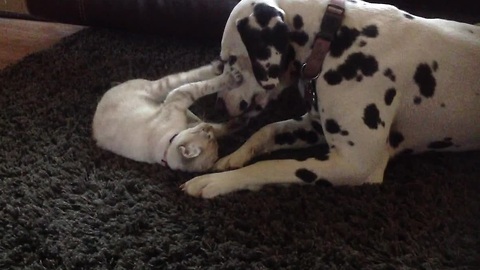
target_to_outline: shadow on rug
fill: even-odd
[[[140,164],[98,149],[92,140],[90,125],[97,102],[111,83],[139,77],[152,79],[207,63],[219,53],[218,43],[152,37],[91,28],[72,36],[49,50],[30,56],[0,73],[0,254],[0,269],[45,269],[267,269],[474,269],[479,265],[480,235],[480,153],[432,154],[399,158],[388,166],[385,184],[354,187],[296,186],[285,187],[269,186],[256,193],[241,192],[211,201],[189,198],[177,187],[193,175],[166,170],[158,165]],[[225,151],[231,151],[251,132],[266,122],[282,118],[282,108],[292,108],[287,104],[297,94],[291,89],[277,104],[243,134],[232,137],[223,143]],[[208,107],[212,100],[205,99],[197,110]],[[293,151],[279,155],[296,155]]]

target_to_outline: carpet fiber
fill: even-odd
[[[2,71],[0,77],[0,269],[268,269],[478,269],[480,252],[480,153],[430,154],[398,158],[388,166],[384,184],[355,187],[297,186],[284,187],[270,186],[258,192],[240,192],[211,201],[188,197],[177,187],[193,175],[166,170],[158,165],[143,164],[128,160],[97,148],[91,137],[91,121],[98,100],[112,83],[139,77],[152,79],[207,63],[219,53],[218,42],[195,41],[139,35],[99,29],[88,29],[68,38],[52,48],[26,58],[21,62]],[[288,102],[296,99],[295,89],[291,89],[275,105],[245,131],[222,142],[226,152],[238,146],[247,135],[266,122],[285,117],[281,111],[293,112]],[[206,98],[196,111],[207,116],[212,101]],[[280,152],[281,158],[309,152]],[[292,113],[302,113],[300,108]]]

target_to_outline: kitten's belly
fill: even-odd
[[[140,101],[131,99],[129,103],[124,106],[115,106],[106,110],[95,116],[93,125],[94,135],[98,145],[103,148],[125,157],[139,161],[152,163],[156,162],[153,151],[158,148],[155,142],[159,142],[163,135],[162,129],[168,130],[168,126],[159,119],[162,119],[161,107],[149,105],[143,100]]]

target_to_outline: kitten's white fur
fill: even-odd
[[[93,120],[93,136],[99,147],[137,161],[163,164],[173,169],[194,172],[209,170],[218,158],[218,145],[215,137],[225,134],[228,129],[226,125],[204,123],[192,113],[188,109],[196,100],[203,96],[235,87],[241,80],[241,75],[228,73],[220,74],[218,61],[213,64],[205,66],[186,72],[170,75],[155,81],[140,79],[131,80],[118,85],[107,91],[101,99],[97,107]]]

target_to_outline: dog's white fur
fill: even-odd
[[[413,16],[390,5],[375,4],[359,1],[347,1],[343,26],[361,31],[371,25],[376,25],[379,36],[360,35],[339,58],[327,54],[321,75],[316,82],[318,98],[318,111],[313,110],[304,115],[301,121],[289,120],[269,125],[261,129],[234,153],[220,160],[215,167],[220,170],[235,169],[230,171],[199,176],[185,183],[182,187],[189,195],[211,198],[237,190],[255,188],[266,184],[283,183],[302,183],[325,179],[334,185],[357,185],[365,183],[381,183],[388,160],[396,154],[407,149],[416,153],[433,149],[455,151],[478,149],[480,145],[480,37],[480,27],[463,23],[439,19],[429,19]],[[294,32],[295,16],[300,15],[303,19],[303,26],[301,30],[308,34],[309,40],[303,47],[291,41],[297,62],[303,63],[310,54],[313,37],[317,32],[328,1],[308,0],[243,0],[233,10],[226,25],[222,41],[221,58],[225,60],[234,55],[239,59],[232,65],[241,71],[244,79],[240,88],[220,94],[224,101],[231,116],[243,114],[238,105],[241,100],[258,104],[263,107],[278,94],[282,87],[291,82],[288,73],[259,82],[255,79],[247,49],[237,28],[242,19],[247,18],[249,26],[254,29],[262,28],[254,14],[255,5],[264,4],[277,10],[279,15],[269,19],[268,28],[282,23]],[[311,145],[297,139],[293,144],[277,144],[274,139],[278,134],[303,129],[312,132],[312,120],[322,124],[324,136],[315,143],[327,142],[331,150],[326,158],[312,158],[301,161],[295,160],[269,160],[242,167],[255,155],[290,147],[305,147]],[[349,56],[356,53],[375,58],[378,64],[378,72],[368,75],[357,69],[354,79],[343,79],[339,84],[329,84],[325,78],[328,72],[337,70]],[[427,75],[426,83],[434,87],[435,94],[422,96],[415,78]],[[278,63],[280,55],[270,46],[272,57],[259,63],[264,67]],[[376,109],[370,110],[379,120],[367,124],[366,115],[367,107],[373,103]],[[392,88],[396,90],[390,104],[386,104],[386,90]],[[266,84],[275,84],[275,89],[267,91],[263,88]],[[333,120],[337,125],[331,126],[329,131],[327,120]],[[395,74],[389,78],[386,74],[389,68]],[[397,140],[394,148],[390,141]]]

